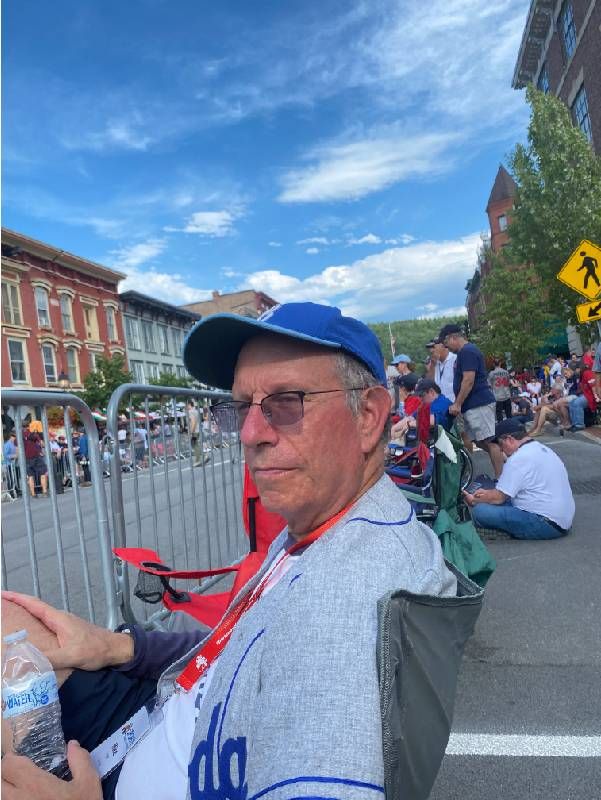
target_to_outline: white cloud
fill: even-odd
[[[305,252],[310,255],[314,255],[319,253],[320,252],[319,248],[315,247],[308,247]]]
[[[193,233],[218,238],[232,235],[235,231],[233,225],[236,217],[233,213],[227,210],[222,210],[218,211],[206,211],[193,213],[188,219],[183,231],[187,233]]]
[[[345,143],[328,143],[315,148],[307,153],[303,160],[309,162],[309,167],[290,170],[281,179],[283,190],[277,199],[282,203],[317,202],[347,200],[355,200],[405,179],[441,174],[452,166],[453,160],[449,153],[449,146],[457,142],[458,136],[452,133],[405,134],[391,131],[386,135],[362,139]]]
[[[166,247],[167,243],[165,239],[156,239],[156,238],[132,245],[123,247],[110,251],[109,256],[109,260],[116,269],[121,270],[126,270],[135,268],[148,261],[162,254]]]
[[[331,242],[325,237],[317,236],[315,237],[311,237],[299,240],[298,239],[296,243],[299,245],[313,244],[317,244],[327,246]]]
[[[385,244],[391,244],[396,245],[401,244],[405,245],[415,241],[415,237],[409,234],[403,234],[397,238],[391,238],[385,240]]]
[[[441,308],[437,306],[435,310],[430,311],[424,314],[420,314],[416,317],[419,319],[428,319],[451,316],[466,316],[467,313],[465,305],[451,307]]]
[[[188,303],[211,298],[211,291],[199,289],[189,285],[180,274],[163,272],[152,266],[146,269],[140,267],[159,257],[165,252],[167,245],[167,240],[157,238],[112,250],[105,261],[115,268],[126,273],[127,277],[120,284],[120,291],[132,290],[176,304]]]
[[[402,313],[408,318],[418,316],[417,312],[425,310],[422,297],[430,295],[432,305],[437,293],[445,305],[444,311],[437,311],[435,316],[446,312],[451,293],[461,296],[463,283],[473,273],[480,237],[478,232],[453,240],[420,242],[403,247],[390,248],[348,264],[328,266],[320,272],[301,279],[275,269],[259,271],[249,275],[239,288],[250,287],[265,292],[280,302],[295,301],[311,301],[338,305],[346,311],[364,319],[399,318]],[[441,303],[437,303],[435,308],[442,308]]]
[[[269,243],[268,241],[268,246],[275,248],[278,248],[282,246],[281,242],[274,241],[270,241]]]
[[[363,245],[368,244],[373,245],[377,245],[382,243],[382,239],[378,236],[372,233],[369,233],[359,238],[352,238],[347,241],[347,246]],[[389,243],[393,243],[396,244],[396,240]]]

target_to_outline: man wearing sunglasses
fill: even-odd
[[[125,798],[215,800],[219,798],[304,798],[322,796],[368,800],[418,781],[422,792],[432,784],[446,745],[449,685],[453,686],[463,639],[447,615],[463,579],[446,568],[436,535],[416,519],[413,509],[383,471],[390,403],[378,339],[365,325],[333,308],[307,302],[279,306],[258,320],[219,314],[198,322],[187,338],[183,357],[190,372],[204,383],[232,391],[232,399],[214,405],[213,416],[226,430],[239,426],[247,465],[266,509],[281,514],[289,524],[272,545],[262,568],[234,600],[220,623],[208,637],[132,630],[133,637],[102,631],[14,593],[6,595],[60,633],[61,648],[53,652],[54,663],[76,669],[60,688],[63,707],[74,708],[68,688],[84,681],[86,670],[118,664],[120,677],[130,677],[146,704],[148,680],[166,667],[156,689],[163,718],[126,756],[103,787],[105,797]],[[391,634],[392,592],[399,591],[428,596],[417,640],[435,640],[444,686],[439,695],[424,660],[410,657],[419,641],[407,649]],[[99,798],[99,782],[94,785],[82,750],[71,747],[73,780],[66,791],[51,775],[53,798]],[[4,763],[4,779],[10,786],[32,792],[37,768],[11,756]],[[401,739],[382,721],[382,708],[397,708],[391,694],[410,691],[400,704],[392,727],[403,726]],[[135,708],[129,694],[121,693],[120,703]],[[400,772],[398,747],[409,762]],[[404,597],[397,613],[404,616],[409,601]],[[387,655],[402,651],[401,665]],[[96,742],[79,739],[90,750]],[[93,725],[98,728],[98,700]],[[77,704],[87,710],[85,697]]]

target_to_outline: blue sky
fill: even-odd
[[[480,233],[488,227],[484,209],[499,164],[525,132],[528,116],[523,95],[509,87],[529,3],[525,0],[369,0],[351,3],[328,0],[265,0],[211,3],[206,0],[28,0],[3,4],[3,225],[127,273],[121,289],[135,289],[177,304],[208,298],[212,290],[260,289],[278,300],[312,300],[335,304],[369,322],[454,312],[464,305],[464,282],[473,273]]]

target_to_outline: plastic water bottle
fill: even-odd
[[[62,779],[67,779],[71,777],[66,756],[66,747],[61,724],[61,713],[56,676],[49,661],[27,638],[27,630],[22,630],[4,637],[5,647],[2,662],[2,717],[9,720],[12,730],[15,754],[27,756],[38,766]]]

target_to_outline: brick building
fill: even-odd
[[[601,4],[596,0],[532,0],[530,6],[512,82],[514,88],[519,89],[531,83],[546,93],[551,92],[562,100],[570,110],[573,121],[586,135],[597,153],[601,153]]]
[[[466,303],[468,314],[468,320],[471,330],[477,329],[480,319],[485,312],[486,305],[481,290],[481,281],[489,272],[492,266],[491,255],[498,254],[509,241],[507,230],[511,217],[514,199],[517,189],[516,183],[504,167],[500,164],[486,208],[489,224],[489,234],[483,237],[483,241],[478,257],[478,265],[473,276],[468,282],[466,288],[468,292]]]
[[[181,377],[190,377],[183,363],[182,352],[185,335],[195,322],[201,318],[200,314],[195,313],[134,291],[126,291],[119,295],[124,322],[129,365],[136,383],[144,384],[159,377],[161,373],[171,373]]]
[[[264,293],[253,290],[244,290],[239,292],[222,294],[214,290],[212,299],[184,305],[180,307],[200,314],[204,317],[218,313],[234,313],[249,317],[256,318],[269,309],[278,304],[273,299]]]
[[[125,353],[123,329],[117,288],[123,274],[21,234],[2,228],[2,387],[57,388],[67,383],[71,389],[82,389],[84,376],[94,368],[98,357]]]

